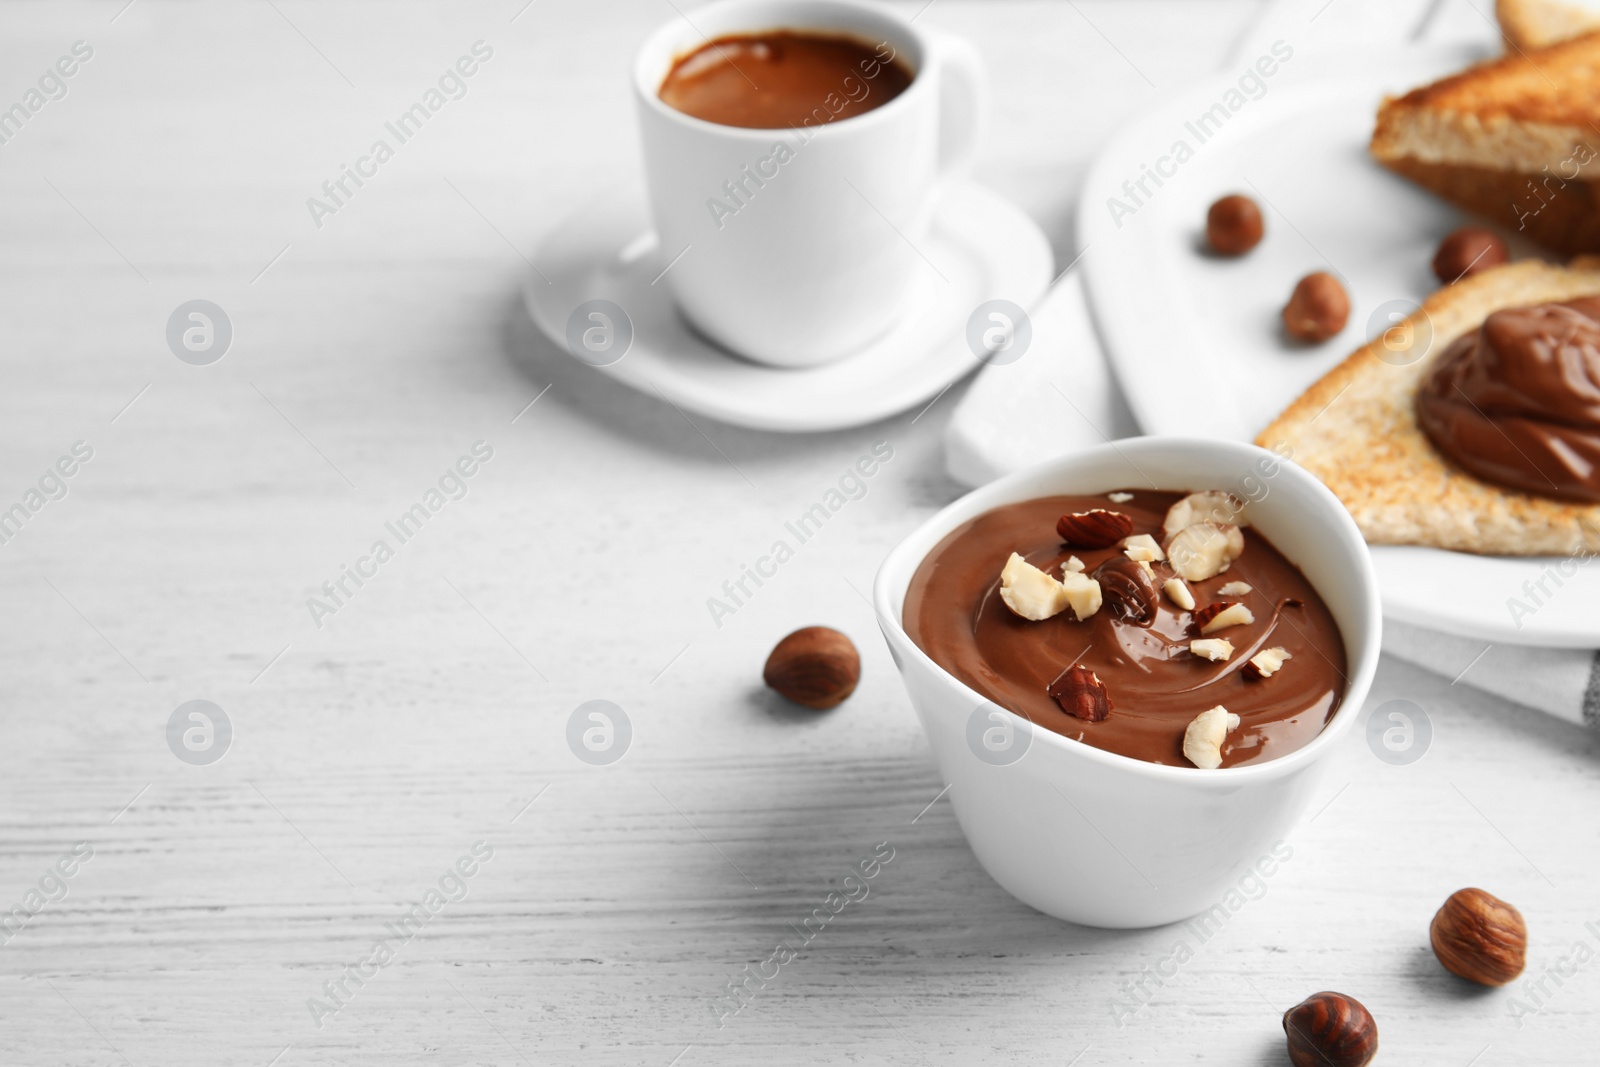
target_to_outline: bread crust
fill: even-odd
[[[1600,114],[1600,29],[1529,52],[1516,51],[1480,63],[1385,102],[1385,109],[1394,108],[1396,114],[1409,109],[1425,109],[1477,116],[1480,121],[1502,117],[1521,123],[1589,128]]]
[[[1385,166],[1445,199],[1565,255],[1600,252],[1600,181],[1566,180],[1554,175],[1537,176],[1473,166],[1429,163],[1407,158],[1385,161]]]
[[[1593,182],[1600,180],[1600,30],[1532,52],[1519,51],[1475,66],[1381,103],[1370,145],[1371,154],[1383,165],[1464,208],[1518,229],[1547,247],[1567,255],[1600,250],[1600,219]]]
[[[1600,28],[1600,11],[1557,0],[1495,0],[1496,17],[1510,50],[1529,50],[1541,48]]]
[[[1357,350],[1307,390],[1257,437],[1257,445],[1284,453],[1321,479],[1346,506],[1370,544],[1418,544],[1475,553],[1515,556],[1558,555],[1600,551],[1600,506],[1575,504],[1518,492],[1483,482],[1454,465],[1435,449],[1415,420],[1414,401],[1420,380],[1452,340],[1479,326],[1492,311],[1600,294],[1600,257],[1582,257],[1566,267],[1530,260],[1488,270],[1434,292],[1416,313]]]

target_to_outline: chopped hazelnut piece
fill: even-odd
[[[1246,605],[1234,603],[1227,606],[1201,621],[1200,634],[1210,634],[1233,626],[1250,624],[1255,621],[1253,613]]]
[[[1228,732],[1240,725],[1240,717],[1230,712],[1221,704],[1199,714],[1186,728],[1182,749],[1184,756],[1197,767],[1204,769],[1216,769],[1222,763],[1221,748]]]
[[[1192,654],[1214,662],[1225,661],[1232,657],[1234,650],[1233,645],[1228,640],[1220,638],[1194,640],[1190,644],[1190,650]]]
[[[1217,595],[1225,597],[1233,597],[1246,595],[1253,592],[1253,587],[1247,583],[1240,581],[1232,581],[1221,586],[1217,591]]]
[[[1032,621],[1038,621],[1052,617],[1066,608],[1069,602],[1063,585],[1047,573],[1030,564],[1020,555],[1013,551],[1002,571],[1000,591],[1002,600],[1015,614]]]
[[[1180,529],[1167,545],[1167,553],[1177,574],[1190,581],[1202,581],[1223,571],[1244,552],[1244,537],[1239,527],[1231,524],[1198,523]]]
[[[1125,503],[1134,499],[1134,494],[1127,492],[1113,492],[1108,495],[1108,500],[1115,503]]]
[[[1065,712],[1079,719],[1090,722],[1100,722],[1106,719],[1115,706],[1106,686],[1091,669],[1081,666],[1074,666],[1069,668],[1048,687],[1048,693]]]
[[[1283,647],[1276,647],[1260,651],[1248,661],[1246,673],[1255,678],[1266,678],[1275,674],[1292,655]]]
[[[1185,528],[1198,524],[1235,525],[1249,525],[1241,516],[1246,503],[1233,494],[1218,490],[1211,490],[1188,495],[1175,503],[1169,509],[1163,525],[1163,536],[1169,541]]]
[[[1062,564],[1063,572],[1082,572],[1086,570],[1086,565],[1082,560],[1075,556],[1071,556]]]
[[[1164,583],[1163,588],[1169,599],[1181,609],[1192,611],[1196,603],[1192,593],[1181,578],[1171,578]]]
[[[1078,572],[1069,572],[1064,575],[1062,585],[1065,598],[1077,619],[1081,621],[1093,615],[1101,608],[1103,599],[1100,583],[1096,580]]]
[[[1128,537],[1123,541],[1125,554],[1132,560],[1145,562],[1165,560],[1166,556],[1154,538],[1146,533]]]

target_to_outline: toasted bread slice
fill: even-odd
[[[1538,49],[1600,29],[1600,2],[1591,0],[1496,0],[1495,9],[1500,28],[1512,51]]]
[[[1370,151],[1382,164],[1466,209],[1487,216],[1562,253],[1600,252],[1600,103],[1600,31],[1537,50],[1515,53],[1479,65],[1381,104]]]
[[[1584,257],[1567,268],[1531,260],[1484,271],[1433,293],[1416,313],[1360,349],[1319,380],[1258,436],[1257,444],[1283,452],[1317,476],[1343,501],[1370,544],[1414,544],[1496,555],[1568,555],[1583,547],[1600,551],[1600,508],[1529,495],[1486,483],[1457,468],[1434,448],[1415,420],[1414,400],[1421,378],[1452,340],[1477,327],[1492,311],[1600,294],[1600,258]]]

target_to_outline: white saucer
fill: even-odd
[[[1129,124],[1097,160],[1086,181],[1078,228],[1093,313],[1108,355],[1142,429],[1151,434],[1195,434],[1250,440],[1309,385],[1376,332],[1387,302],[1420,300],[1437,285],[1428,266],[1437,242],[1464,219],[1453,207],[1375,165],[1365,149],[1379,101],[1466,65],[1478,52],[1463,46],[1436,46],[1359,57],[1338,53],[1286,63],[1263,98],[1249,102],[1120,227],[1110,216],[1108,199],[1128,197],[1122,185],[1160,157],[1235,83],[1228,78],[1199,86]],[[1423,547],[1377,546],[1372,551],[1387,617],[1489,642],[1583,648],[1600,647],[1600,566],[1585,566],[1531,616],[1514,617],[1507,600],[1526,597],[1524,582],[1539,582],[1551,560],[1481,556]],[[1344,277],[1354,305],[1342,335],[1316,348],[1289,348],[1280,341],[1276,317],[1294,279],[1314,269],[1335,269]],[[1220,194],[1239,191],[1264,200],[1268,237],[1246,257],[1226,261],[1196,252],[1207,205]],[[1518,256],[1535,250],[1513,242]]]
[[[635,389],[727,423],[771,431],[794,432],[825,431],[869,423],[923,403],[981,364],[964,339],[968,317],[985,301],[1000,298],[1031,309],[1051,281],[1054,260],[1046,238],[1030,217],[995,193],[971,183],[957,183],[944,192],[928,237],[918,244],[932,267],[920,263],[914,290],[899,325],[868,347],[833,363],[798,370],[767,367],[730,354],[691,331],[678,314],[665,283],[652,284],[669,264],[655,240],[641,190],[600,198],[562,223],[541,245],[523,292],[527,310],[539,329],[566,352],[569,318],[581,303],[606,300],[624,309],[632,327],[632,342],[622,359],[600,369]]]

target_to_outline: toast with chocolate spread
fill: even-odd
[[[1434,373],[1441,361],[1461,355],[1456,340],[1492,332],[1480,329],[1493,312],[1574,301],[1591,308],[1585,297],[1600,297],[1600,257],[1581,257],[1564,267],[1532,259],[1483,271],[1434,292],[1413,315],[1395,323],[1320,379],[1258,436],[1258,445],[1285,453],[1321,479],[1347,507],[1370,544],[1413,544],[1495,555],[1564,555],[1600,551],[1600,504],[1556,496],[1560,473],[1546,466],[1553,477],[1547,489],[1538,465],[1550,462],[1533,451],[1510,417],[1527,421],[1530,413],[1503,411],[1448,376]],[[1448,382],[1449,396],[1486,441],[1514,463],[1527,458],[1532,464],[1528,479],[1540,492],[1519,491],[1480,477],[1446,455],[1418,420],[1418,392]],[[1600,320],[1590,333],[1558,335],[1554,363],[1557,387],[1571,386],[1571,403],[1600,406],[1600,385],[1591,375],[1600,362]],[[1546,429],[1568,432],[1562,412],[1552,410]],[[1502,317],[1509,327],[1525,329],[1531,313]],[[1515,395],[1538,397],[1538,384]],[[1507,382],[1517,385],[1516,371],[1505,371]],[[1576,477],[1583,478],[1582,463],[1574,458]],[[1553,455],[1566,448],[1556,437]],[[1593,355],[1572,347],[1588,343]],[[1487,388],[1500,389],[1491,372]]]

